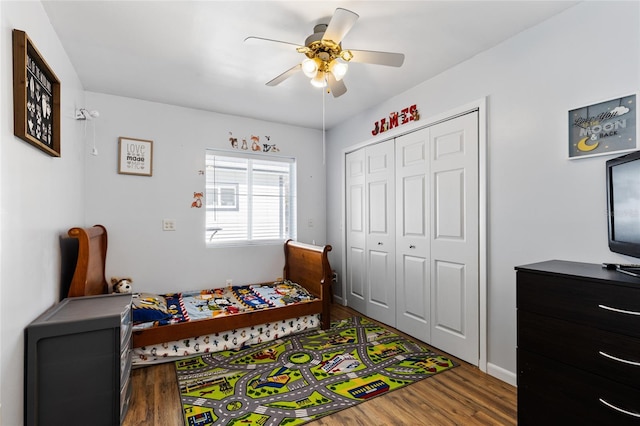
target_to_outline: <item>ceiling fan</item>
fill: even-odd
[[[305,55],[306,59],[266,83],[267,86],[277,86],[300,70],[311,79],[312,84],[317,87],[328,87],[333,96],[337,98],[345,93],[347,89],[342,79],[347,71],[349,62],[355,62],[400,67],[404,61],[404,54],[398,53],[347,49],[343,49],[341,45],[342,40],[354,25],[359,15],[346,9],[337,8],[328,24],[319,24],[314,27],[314,33],[307,37],[304,46],[288,42],[252,36],[246,38],[245,42],[263,41],[287,44],[293,46],[300,53]]]

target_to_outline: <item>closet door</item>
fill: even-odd
[[[394,141],[391,140],[365,148],[366,216],[366,233],[365,242],[367,267],[366,294],[366,315],[385,324],[394,325],[396,308],[395,273],[395,207],[394,164]]]
[[[428,224],[430,219],[429,208],[428,162],[429,129],[426,128],[396,139],[396,309],[396,328],[427,343],[430,339],[430,274]]]
[[[365,215],[366,211],[365,198],[365,150],[361,149],[346,155],[345,169],[346,185],[346,261],[347,265],[345,279],[347,295],[347,304],[354,309],[366,315],[366,281],[367,273],[365,243]]]
[[[478,366],[479,352],[479,219],[478,148],[478,113],[474,112],[433,126],[430,133],[430,170],[431,192],[430,197],[431,227],[431,345]]]

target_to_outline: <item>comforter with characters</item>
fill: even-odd
[[[194,321],[232,315],[238,315],[253,311],[280,307],[299,303],[303,303],[316,299],[304,287],[289,281],[269,284],[246,285],[159,295],[145,293],[135,294],[133,298],[133,313],[134,330],[169,325],[187,321]],[[318,313],[302,317],[201,336],[133,349],[133,365],[142,365],[169,361],[202,353],[241,348],[253,344],[273,340],[297,332],[319,328],[320,320]]]

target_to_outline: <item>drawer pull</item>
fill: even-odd
[[[604,305],[598,305],[599,308],[607,310],[631,315],[635,315],[640,316],[640,312],[631,311],[625,310],[620,309],[611,307]]]
[[[640,418],[640,413],[633,412],[617,407],[614,405],[599,397],[599,401],[606,406],[615,410],[622,413],[629,415],[633,417]]]
[[[633,361],[620,358],[613,356],[602,351],[599,351],[599,354],[604,357],[623,363],[624,363],[636,366],[640,366],[640,362]]]

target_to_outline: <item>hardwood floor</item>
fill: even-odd
[[[475,367],[456,359],[461,366],[350,408],[309,423],[310,426],[380,425],[516,425],[516,388],[482,372]],[[181,426],[183,421],[176,377],[173,362],[134,370],[132,374],[132,395],[130,407],[123,426]],[[359,315],[349,308],[334,304],[331,311],[333,320]]]

